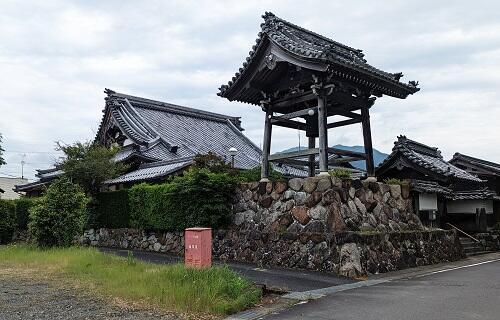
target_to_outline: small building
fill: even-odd
[[[34,175],[39,179],[31,183],[27,183],[27,179],[24,184],[16,184],[14,187],[14,191],[17,193],[22,193],[29,197],[35,197],[40,196],[43,192],[53,180],[59,177],[63,174],[63,171],[57,168],[51,168],[47,169],[36,169],[37,173]]]
[[[169,176],[181,173],[193,164],[193,160],[196,155],[212,152],[221,157],[228,163],[233,162],[236,169],[251,169],[259,166],[262,152],[254,143],[243,134],[240,118],[220,114],[119,93],[106,88],[106,93],[104,113],[95,141],[105,146],[117,145],[122,147],[115,157],[116,161],[127,163],[130,167],[130,171],[117,178],[106,181],[107,185],[112,189],[117,189],[129,186],[139,182],[160,182]],[[303,176],[308,174],[301,168],[288,165],[280,165],[273,168],[287,176]],[[235,154],[231,154],[231,148],[236,148]]]
[[[453,157],[449,162],[458,167],[485,180],[488,189],[494,191],[498,195],[500,195],[500,164],[470,156],[459,153],[455,153]],[[500,201],[493,201],[493,215],[488,215],[488,217],[492,219],[487,223],[490,225],[494,223],[500,222]],[[482,196],[486,198],[486,195]]]
[[[479,231],[480,225],[478,211],[484,211],[489,225],[493,224],[493,203],[499,199],[495,191],[488,189],[485,180],[444,160],[439,149],[409,139],[404,136],[399,136],[391,153],[377,168],[376,172],[379,179],[394,178],[411,181],[414,206],[418,212],[423,222],[433,226],[445,226],[446,222],[468,231]]]
[[[17,199],[21,196],[19,193],[15,192],[14,187],[15,189],[15,185],[19,184],[23,184],[28,182],[28,180],[24,178],[6,177],[0,177],[0,189],[4,191],[0,193],[0,199],[10,200]]]

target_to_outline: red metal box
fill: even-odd
[[[211,267],[212,255],[212,232],[211,228],[189,228],[185,230],[185,266],[189,267],[202,268],[206,268]]]

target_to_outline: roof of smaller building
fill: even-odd
[[[419,168],[446,178],[452,178],[475,182],[485,182],[479,178],[465,171],[444,160],[438,148],[428,146],[419,142],[409,139],[405,136],[401,135],[395,143],[391,153],[377,168],[377,172],[382,172],[390,166],[399,157],[403,157],[413,168],[417,169]]]
[[[500,164],[481,159],[466,155],[456,152],[453,157],[449,162],[455,164],[463,164],[470,165],[478,167],[483,171],[489,174],[493,175],[500,176]]]
[[[484,189],[475,190],[459,191],[455,191],[451,199],[454,200],[482,200],[493,199],[498,200],[499,198],[495,192],[486,188]]]
[[[453,194],[452,190],[446,187],[442,186],[438,183],[434,181],[430,181],[414,179],[410,183],[412,190],[421,193],[434,193],[446,196],[450,196]]]

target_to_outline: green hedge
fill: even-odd
[[[142,184],[132,187],[129,191],[130,215],[130,223],[132,227],[149,230],[181,231],[188,227],[197,226],[219,228],[229,225],[231,218],[231,200],[238,179],[227,173],[213,173],[202,169],[189,171],[183,176],[175,177],[171,182],[158,185],[152,185]]]
[[[30,198],[22,197],[14,201],[16,208],[16,210],[17,228],[21,230],[27,230],[28,226],[29,218],[29,212],[30,208],[34,206],[36,199],[34,198]]]
[[[92,204],[90,205],[89,216],[87,223],[87,227],[123,228],[130,227],[130,212],[128,192],[127,190],[121,190],[119,191],[102,192],[96,195]]]
[[[12,240],[12,235],[17,226],[16,213],[16,207],[14,201],[8,200],[0,200],[0,244],[7,243]]]

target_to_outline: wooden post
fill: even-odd
[[[309,177],[311,177],[315,176],[315,155],[309,155]],[[308,148],[310,149],[315,148],[315,137],[308,137]]]
[[[328,175],[328,145],[327,122],[326,98],[320,90],[317,100],[318,102],[318,121],[319,143],[319,167],[320,175]]]
[[[366,160],[366,169],[368,177],[375,177],[375,170],[373,156],[373,152],[371,132],[370,123],[369,109],[366,107],[361,108],[362,124],[364,143],[365,152],[367,157]]]
[[[263,109],[264,107],[266,112],[265,115],[265,122],[263,142],[262,158],[261,171],[261,182],[265,182],[269,181],[269,159],[271,143],[272,124],[271,121],[272,112],[270,106],[264,106],[263,104]]]

